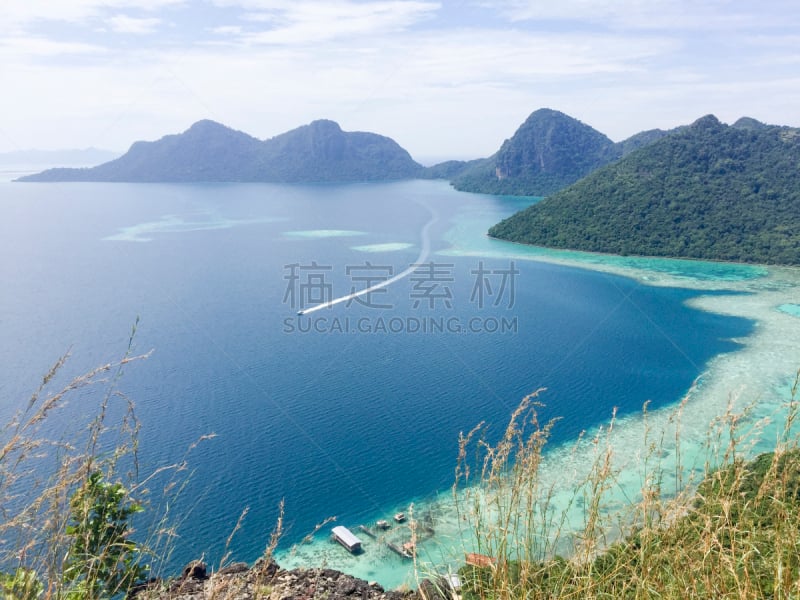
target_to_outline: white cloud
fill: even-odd
[[[279,44],[300,44],[317,43],[333,39],[380,35],[401,31],[419,22],[433,17],[440,8],[440,3],[416,0],[407,1],[395,0],[357,2],[345,0],[325,1],[321,0],[303,1],[261,0],[217,0],[220,5],[236,5],[249,11],[243,16],[250,21],[269,23],[273,27],[247,36],[246,41],[250,43]]]
[[[2,15],[0,22],[0,35],[21,36],[36,30],[35,27],[42,24],[64,23],[75,25],[90,26],[96,30],[102,21],[117,12],[127,10],[145,11],[151,13],[184,5],[187,0],[12,0],[3,0]]]
[[[12,37],[0,39],[0,59],[7,66],[17,63],[26,62],[30,59],[45,57],[64,57],[80,55],[97,55],[107,52],[104,48],[92,44],[75,42],[63,42],[40,37]]]
[[[482,3],[484,7],[491,8],[515,22],[546,20],[558,20],[596,23],[609,27],[651,30],[655,29],[704,30],[708,31],[762,27],[783,27],[798,21],[796,2],[792,0],[762,0],[757,3],[746,0],[662,0],[560,0],[556,2],[546,2],[539,0],[496,0]]]
[[[242,28],[239,26],[233,26],[230,25],[226,26],[221,26],[213,27],[208,30],[215,35],[226,36],[230,35],[237,36],[242,33]]]
[[[727,13],[708,23],[709,31],[633,26],[639,22],[677,23],[684,0],[675,6],[634,0],[549,3],[494,2],[496,12],[535,8],[554,21],[484,19],[486,12],[467,10],[456,29],[449,1],[351,0],[208,0],[197,13],[188,14],[200,4],[165,13],[144,13],[125,8],[123,0],[76,0],[68,6],[84,8],[87,38],[75,38],[77,28],[48,23],[49,39],[42,35],[0,35],[0,114],[14,114],[0,133],[26,147],[100,146],[125,150],[133,141],[181,131],[200,118],[211,118],[262,138],[273,136],[317,118],[335,118],[345,129],[374,131],[393,137],[415,155],[487,156],[534,110],[544,106],[563,110],[618,140],[646,128],[676,126],[713,111],[721,118],[750,115],[765,121],[797,125],[800,84],[795,74],[800,57],[797,29],[773,30],[764,25],[782,21],[771,0],[748,29],[740,3],[697,3]],[[138,45],[116,44],[107,19],[123,15],[138,18],[134,21],[117,21],[117,27],[142,30],[170,23],[170,36],[141,37]],[[724,32],[710,31],[725,21],[743,29]],[[174,6],[173,1],[152,1],[149,8]],[[568,13],[587,10],[577,25]],[[107,34],[92,33],[105,23]]]
[[[3,19],[6,23],[23,24],[38,21],[52,21],[79,22],[91,17],[96,17],[110,10],[135,9],[150,12],[185,4],[186,0],[73,0],[53,2],[52,0],[3,0]]]
[[[154,33],[158,28],[162,21],[158,18],[137,18],[121,14],[109,18],[107,22],[111,30],[116,33],[133,34],[140,35]]]
[[[800,63],[800,35],[760,35],[746,37],[743,42],[752,49],[753,55],[751,62],[766,68]]]

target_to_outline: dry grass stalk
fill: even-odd
[[[536,415],[536,394],[526,397],[513,414],[501,440],[489,445],[479,428],[460,438],[459,463],[467,462],[471,446],[476,449],[474,463],[481,466],[478,481],[469,480],[470,465],[460,463],[456,472],[463,489],[453,491],[466,529],[472,536],[473,550],[492,558],[483,566],[461,568],[465,586],[461,594],[468,600],[499,600],[547,598],[792,598],[800,591],[800,452],[796,428],[800,371],[795,378],[772,453],[747,462],[769,419],[755,419],[751,405],[736,413],[731,402],[727,411],[708,426],[701,475],[685,474],[681,434],[681,415],[687,401],[682,402],[668,421],[675,434],[652,430],[645,405],[643,450],[637,457],[641,487],[639,495],[616,507],[608,494],[619,487],[621,471],[613,439],[614,419],[591,440],[593,457],[584,475],[576,478],[571,499],[554,504],[555,487],[545,484],[541,472],[544,446],[554,423],[539,425]],[[581,513],[580,524],[574,522],[575,512]]]

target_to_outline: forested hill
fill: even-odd
[[[368,132],[345,132],[333,121],[319,120],[264,141],[209,120],[203,120],[196,123],[183,133],[164,137],[154,142],[135,142],[126,154],[117,159],[91,168],[77,169],[58,168],[25,177],[21,181],[191,182],[233,181],[260,182],[323,182],[374,181],[413,178],[423,169],[408,153],[390,138]]]
[[[547,195],[572,183],[599,167],[619,158],[621,150],[608,137],[589,126],[561,112],[549,109],[539,109],[531,114],[510,139],[504,142],[498,152],[491,157],[472,163],[451,181],[457,190],[485,193],[515,195]]]
[[[741,119],[732,126],[725,126],[711,114],[633,152],[622,159],[597,170],[571,186],[491,227],[489,235],[506,240],[550,247],[619,254],[680,257],[757,263],[800,264],[800,129],[765,125],[751,119]]]

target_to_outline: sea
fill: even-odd
[[[530,248],[487,238],[488,227],[538,199],[460,193],[438,180],[336,185],[210,184],[0,183],[0,415],[5,423],[26,404],[53,363],[70,354],[49,391],[90,369],[132,355],[148,355],[111,371],[105,382],[75,392],[45,426],[46,434],[67,439],[94,415],[101,398],[110,397],[110,430],[132,401],[139,424],[138,474],[147,484],[152,518],[169,505],[169,519],[177,534],[159,570],[166,576],[199,557],[214,568],[231,561],[254,562],[264,551],[279,520],[282,532],[276,556],[282,565],[336,567],[389,587],[415,584],[412,564],[363,532],[364,552],[356,557],[331,541],[330,527],[343,524],[355,533],[399,512],[426,514],[438,556],[463,557],[462,540],[445,531],[461,434],[484,422],[487,440],[496,440],[523,397],[538,391],[540,422],[555,420],[548,448],[563,449],[615,418],[622,423],[675,408],[691,389],[712,389],[713,367],[743,354],[759,332],[759,319],[726,307],[752,302],[759,290],[783,294],[773,313],[793,324],[800,321],[792,295],[796,283],[769,285],[771,271],[759,266],[601,256]],[[176,476],[181,483],[165,492],[163,484]]]

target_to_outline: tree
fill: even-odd
[[[123,484],[106,482],[101,471],[94,471],[74,494],[70,502],[71,511],[66,533],[73,538],[66,556],[63,573],[64,584],[68,584],[67,599],[72,600],[95,600],[112,597],[128,590],[136,583],[144,579],[148,569],[140,563],[140,550],[138,545],[128,538],[130,531],[130,518],[143,510],[142,506],[131,499]]]

